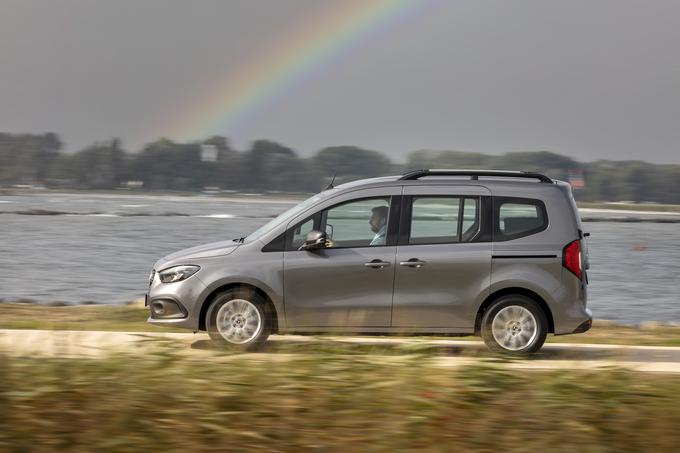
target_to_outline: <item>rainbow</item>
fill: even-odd
[[[254,112],[284,93],[292,85],[321,71],[330,63],[365,39],[408,17],[415,10],[422,7],[431,0],[357,0],[340,2],[339,7],[325,10],[322,16],[308,22],[309,26],[286,37],[276,48],[276,54],[260,55],[237,71],[217,78],[218,82],[204,90],[195,103],[177,109],[183,113],[158,129],[156,136],[164,136],[184,140],[198,140],[217,134],[233,133],[239,123]]]

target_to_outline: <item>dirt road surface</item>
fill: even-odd
[[[431,339],[419,337],[399,337],[301,336],[291,335],[270,337],[270,346],[259,352],[224,355],[224,350],[213,345],[205,333],[162,333],[158,332],[138,333],[91,331],[0,330],[0,352],[13,356],[64,357],[89,357],[94,359],[116,353],[153,354],[161,348],[171,348],[173,352],[191,359],[209,359],[232,360],[239,357],[254,361],[275,362],[294,360],[316,343],[337,342],[338,346],[357,345],[373,345],[383,348],[402,348],[405,354],[416,351],[420,348],[437,348],[439,353],[430,358],[433,366],[452,367],[483,362],[490,362],[511,368],[545,370],[550,369],[603,369],[616,367],[645,372],[680,373],[680,347],[631,346],[595,344],[546,344],[541,352],[529,358],[506,360],[488,352],[482,342],[450,339]],[[365,354],[375,354],[369,348]]]

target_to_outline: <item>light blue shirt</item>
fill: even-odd
[[[370,244],[370,246],[385,245],[386,239],[386,233],[387,223],[380,228],[380,229],[375,235]]]

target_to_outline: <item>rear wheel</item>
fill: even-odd
[[[481,325],[481,333],[485,343],[493,351],[518,354],[526,354],[538,351],[544,343],[547,336],[548,324],[546,316],[542,309],[534,300],[522,295],[509,295],[500,298],[491,305],[484,314]]]
[[[228,345],[234,348],[249,350],[255,349],[266,341],[271,331],[271,311],[265,300],[254,291],[247,289],[232,289],[218,294],[208,310],[206,317],[207,332],[213,342],[220,345]]]

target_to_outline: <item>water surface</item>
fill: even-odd
[[[256,197],[235,197],[228,199],[205,196],[172,196],[61,194],[45,193],[36,195],[0,196],[0,299],[28,298],[41,302],[62,301],[68,303],[92,302],[113,304],[124,303],[143,296],[152,264],[166,254],[187,247],[244,236],[292,205],[291,200]],[[584,227],[592,234],[589,242],[591,259],[589,304],[596,317],[630,323],[645,321],[680,322],[680,224],[642,223],[587,222]]]

